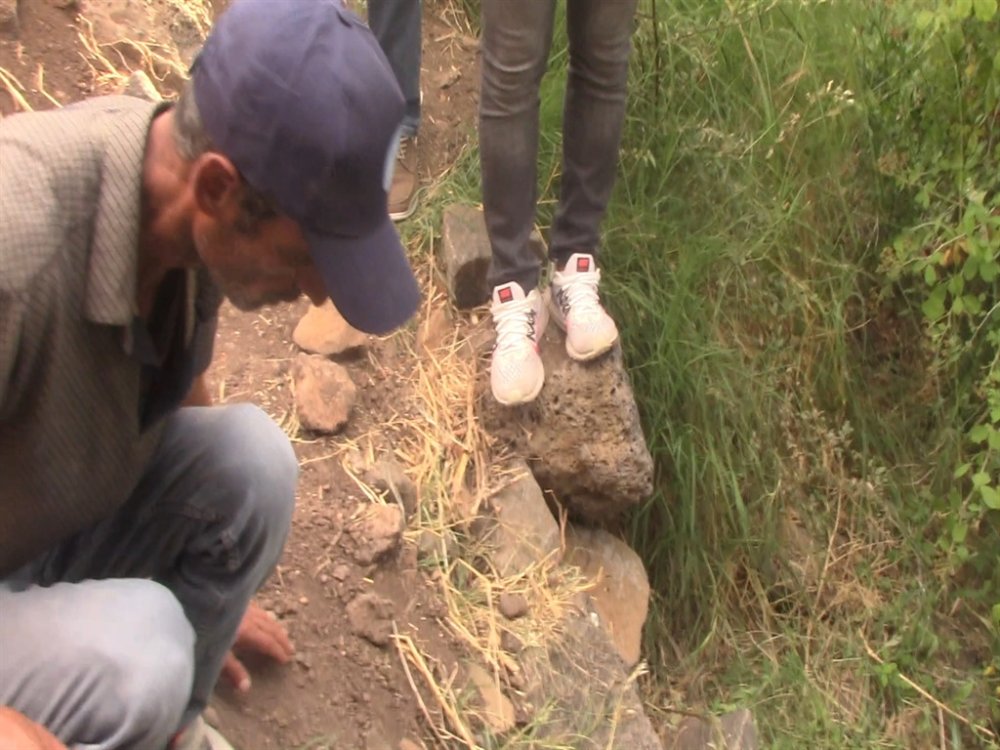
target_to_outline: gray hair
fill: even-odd
[[[205,153],[216,150],[204,128],[193,91],[192,82],[187,80],[174,107],[173,137],[176,147],[183,158],[187,161],[193,161]],[[236,226],[237,231],[246,234],[254,234],[261,222],[279,215],[280,211],[274,202],[268,195],[249,184],[241,173],[242,193],[240,199],[240,214]]]

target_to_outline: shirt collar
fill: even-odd
[[[98,192],[83,312],[87,319],[100,324],[127,326],[136,314],[137,299],[138,247],[140,231],[143,166],[150,125],[155,117],[171,105],[164,103],[145,103],[137,107],[132,99],[119,108],[108,111],[103,144],[102,172]]]

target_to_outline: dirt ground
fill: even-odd
[[[357,564],[345,526],[368,499],[343,468],[344,450],[358,448],[375,456],[392,453],[405,427],[410,394],[404,372],[410,349],[395,338],[373,341],[367,353],[346,363],[360,394],[353,418],[343,433],[328,439],[302,434],[295,419],[290,371],[297,351],[290,333],[308,305],[303,301],[248,315],[224,306],[210,380],[220,402],[254,401],[268,411],[292,438],[302,469],[293,532],[279,568],[258,599],[287,625],[298,649],[294,663],[281,667],[252,665],[254,688],[244,697],[221,685],[212,706],[212,718],[240,750],[327,748],[374,750],[395,750],[404,737],[419,743],[428,735],[412,677],[408,677],[393,644],[381,648],[350,632],[344,606],[359,592],[374,592],[391,601],[399,633],[411,636],[440,676],[454,674],[462,652],[442,623],[443,612],[434,583],[419,572],[415,542],[409,538],[396,558],[378,566]],[[111,43],[98,48],[117,71],[138,67],[165,34],[184,52],[203,19],[184,17],[173,0],[18,0],[20,27],[17,39],[0,39],[0,109],[3,116],[26,107],[44,109],[113,90],[122,79],[88,54],[87,39]],[[451,164],[473,134],[477,99],[478,63],[475,40],[442,0],[424,0],[423,121],[418,147],[421,181],[428,184]],[[169,91],[184,63],[158,65],[162,91]],[[146,26],[155,9],[161,28]]]

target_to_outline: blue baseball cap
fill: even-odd
[[[383,334],[405,323],[419,305],[420,291],[387,210],[387,193],[405,102],[388,62],[368,27],[337,0],[236,0],[217,21],[191,69],[193,92],[207,134],[214,147],[231,160],[251,186],[272,198],[280,210],[300,224],[333,303],[351,325],[368,333]]]

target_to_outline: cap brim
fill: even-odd
[[[385,334],[404,324],[416,312],[420,299],[420,290],[392,221],[386,216],[385,221],[373,232],[362,238],[327,236],[306,232],[306,236],[313,259],[322,276],[331,299],[337,309],[351,326],[366,333]]]

